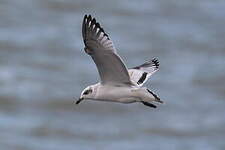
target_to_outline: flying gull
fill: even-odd
[[[159,61],[155,58],[144,63],[144,64],[128,69],[127,68],[118,54],[114,46],[112,41],[97,21],[89,15],[89,16],[85,15],[83,20],[82,29],[82,33],[83,39],[85,46],[84,50],[87,54],[91,56],[97,67],[100,77],[100,82],[94,85],[90,85],[83,90],[79,99],[76,103],[77,104],[84,100],[90,100],[107,101],[125,103],[129,103],[140,102],[147,106],[151,107],[156,108],[156,105],[151,102],[156,102],[163,103],[158,96],[148,89],[142,86],[149,78],[153,74],[159,69]]]

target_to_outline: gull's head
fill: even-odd
[[[85,88],[82,92],[80,98],[80,99],[84,100],[82,99],[89,99],[94,97],[94,88],[91,86],[89,86]]]

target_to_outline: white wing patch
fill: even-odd
[[[146,62],[143,64],[139,66],[137,66],[128,70],[129,75],[132,82],[137,84],[138,86],[142,86],[148,79],[151,75],[155,73],[159,68],[159,61],[155,58],[151,60]]]

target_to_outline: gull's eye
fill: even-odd
[[[82,94],[87,95],[93,91],[90,89],[88,90],[87,90]]]

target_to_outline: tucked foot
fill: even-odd
[[[157,108],[157,106],[151,103],[143,101],[140,101],[145,105],[153,108]]]

